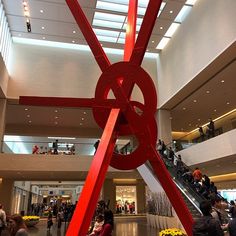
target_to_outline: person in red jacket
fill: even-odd
[[[111,210],[105,210],[104,213],[104,223],[101,231],[100,232],[99,236],[112,236],[112,233],[114,225],[114,218],[113,214]]]
[[[200,182],[202,178],[202,174],[198,167],[197,166],[193,173],[194,182]]]

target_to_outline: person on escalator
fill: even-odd
[[[211,214],[212,208],[210,201],[205,200],[200,203],[200,209],[203,215],[202,217],[194,221],[193,228],[192,227],[193,236],[223,236],[224,234],[224,233],[218,220],[214,219]]]

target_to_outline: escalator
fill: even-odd
[[[173,180],[177,187],[180,191],[186,204],[194,219],[199,218],[201,215],[199,207],[200,203],[204,199],[200,194],[196,193],[194,189],[187,183],[180,178],[177,178],[177,175],[176,170],[174,166],[168,165],[167,168]],[[163,190],[156,176],[153,172],[151,165],[147,162],[143,165],[138,168],[138,170],[140,174],[152,192],[158,192],[163,191]]]

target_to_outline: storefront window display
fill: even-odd
[[[136,194],[136,186],[116,186],[116,213],[119,214],[136,214],[137,212],[137,206],[136,201],[137,203]]]

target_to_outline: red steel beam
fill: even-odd
[[[87,232],[93,215],[96,208],[100,192],[105,179],[106,174],[108,169],[115,145],[116,137],[115,125],[119,115],[121,109],[112,109],[109,116],[108,120],[99,144],[97,151],[93,160],[84,186],[80,197],[73,215],[72,221],[70,222],[69,227],[66,234],[68,236],[83,236],[87,235]]]
[[[124,61],[129,61],[133,50],[135,41],[136,34],[136,30],[137,12],[138,0],[130,0],[129,3],[128,17],[126,31],[126,35],[124,53]]]
[[[193,218],[183,199],[183,198],[180,193],[173,181],[162,160],[155,148],[156,147],[151,146],[152,152],[152,158],[149,159],[149,161],[152,166],[155,173],[170,201],[186,231],[188,236],[192,236],[192,232]]]
[[[81,31],[87,42],[99,66],[102,71],[105,71],[110,65],[110,63],[103,49],[94,32],[92,28],[78,2],[78,0],[66,0],[67,4],[71,11],[76,21],[79,26]]]
[[[102,101],[102,104],[97,102],[94,98],[68,98],[62,97],[64,98],[56,97],[47,97],[27,96],[20,96],[19,100],[19,104],[24,105],[39,106],[43,106],[64,107],[87,107],[91,108],[95,107],[110,108],[117,108],[119,107],[116,99],[107,99]]]
[[[151,36],[152,31],[154,27],[161,4],[162,0],[150,0],[140,29],[134,48],[130,61],[130,62],[135,64],[137,65],[141,65],[144,55],[146,51],[149,40]]]

